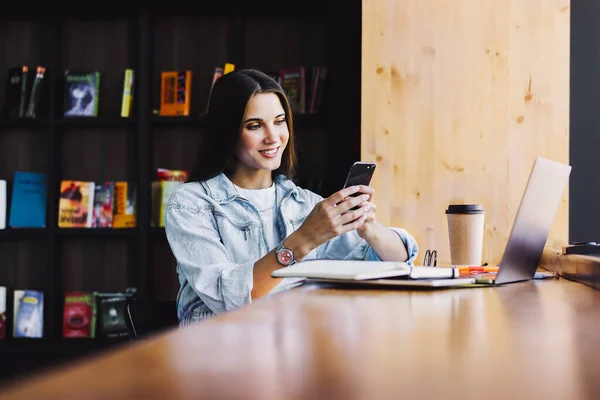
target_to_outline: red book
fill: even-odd
[[[95,293],[91,292],[75,291],[65,292],[65,297],[63,319],[63,337],[68,338],[95,338],[96,314],[96,308]]]

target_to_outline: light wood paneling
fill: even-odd
[[[569,163],[569,49],[570,9],[569,0],[397,0],[363,0],[361,159],[379,163],[373,182],[379,218],[385,224],[407,228],[416,238],[421,249],[420,262],[426,248],[437,248],[440,262],[450,262],[445,209],[449,203],[482,203],[487,210],[483,254],[483,262],[499,263],[535,156],[541,156],[565,163]],[[547,245],[562,247],[568,240],[568,188],[566,188]]]

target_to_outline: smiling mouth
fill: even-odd
[[[260,153],[268,156],[272,156],[278,153],[279,147],[278,147],[274,149],[264,150],[259,151]]]

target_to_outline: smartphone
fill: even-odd
[[[372,162],[355,162],[350,168],[345,182],[343,188],[344,188],[356,185],[363,185],[368,186],[372,178],[376,168],[376,164]],[[358,192],[350,195],[354,197],[359,195],[362,193]],[[352,210],[358,209],[360,207],[353,207]]]

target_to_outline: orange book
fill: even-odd
[[[159,115],[164,116],[190,116],[191,94],[192,71],[187,70],[185,71],[165,71],[161,73],[161,95]]]
[[[136,199],[137,189],[134,182],[118,181],[114,181],[113,214],[113,228],[134,228],[136,225],[136,210],[137,206]]]

